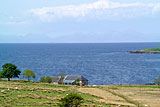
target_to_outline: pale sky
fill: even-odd
[[[123,42],[160,42],[160,0],[0,0],[0,43],[94,43]]]

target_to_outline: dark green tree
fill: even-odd
[[[63,98],[61,98],[60,102],[62,103],[58,105],[60,106],[58,107],[78,107],[82,102],[83,104],[83,98],[79,95],[75,93],[70,93],[70,94]]]
[[[2,71],[0,73],[1,78],[8,78],[8,80],[9,82],[11,78],[18,77],[18,79],[21,72],[18,68],[17,70],[17,66],[10,63],[7,63],[2,66]]]
[[[45,77],[46,84],[47,83],[51,83],[52,82],[52,78],[49,76]]]
[[[41,77],[39,82],[51,83],[52,82],[52,78],[49,76],[45,77]]]
[[[23,74],[24,77],[28,79],[29,82],[30,80],[31,77],[34,78],[36,77],[34,72],[31,70],[25,70]]]
[[[45,82],[45,77],[41,77],[39,82]]]

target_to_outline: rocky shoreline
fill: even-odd
[[[137,50],[135,51],[129,51],[129,53],[134,54],[160,54],[160,51],[152,51],[148,52],[141,50]]]

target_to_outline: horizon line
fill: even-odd
[[[151,42],[147,41],[149,42],[35,42],[31,43],[27,42],[29,43],[25,42],[27,43],[23,42],[25,43],[21,42],[10,42],[6,43],[8,42],[4,43],[3,42],[1,43],[0,41],[0,44],[97,44],[95,43],[99,44],[103,43],[101,44],[108,43],[160,43],[160,41],[158,42]]]

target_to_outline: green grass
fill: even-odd
[[[68,86],[60,85],[56,85],[48,83],[41,83],[32,81],[22,80],[12,80],[8,82],[6,79],[2,79],[1,78],[0,83],[7,83],[12,85],[21,86],[27,87],[25,86],[31,87],[29,86],[34,87],[48,88],[56,88],[67,89],[70,87]]]
[[[67,95],[68,94],[74,92],[72,91],[68,91],[64,93],[52,92],[44,92],[39,90],[31,92],[31,91],[15,90],[9,90],[2,88],[0,90],[5,90],[3,94],[2,92],[0,95],[0,101],[1,99],[0,106],[4,105],[7,106],[13,105],[11,106],[20,106],[24,105],[29,106],[48,106],[52,105],[52,107],[54,103],[58,103],[60,98],[61,98]],[[99,98],[86,94],[78,93],[85,99],[97,99]],[[59,99],[49,99],[46,97],[53,98],[57,98],[55,97],[59,96]],[[96,103],[91,103],[94,104]]]
[[[57,104],[60,103],[59,100],[67,95],[71,93],[76,93],[83,97],[84,98],[84,102],[83,105],[93,105],[93,104],[97,107],[100,105],[104,107],[114,107],[119,105],[114,104],[106,103],[100,101],[101,97],[97,97],[98,95],[97,96],[85,93],[78,92],[78,90],[77,89],[81,87],[79,86],[72,86],[58,85],[43,83],[35,82],[31,81],[29,82],[25,80],[12,80],[8,82],[9,81],[2,79],[4,80],[0,80],[0,107],[57,107]],[[157,88],[157,86],[155,85],[116,85],[112,86],[112,85],[108,87],[113,91],[116,90],[120,87],[142,87]],[[85,87],[82,88],[100,88],[101,90],[101,86],[87,86]],[[125,100],[127,101],[130,103],[132,103],[131,101]],[[121,105],[121,107],[125,107],[127,106]],[[119,96],[124,98],[125,99],[125,97],[119,95]],[[113,92],[110,93],[114,94]]]
[[[147,49],[142,50],[145,52],[158,51],[160,51],[160,47],[157,48]]]
[[[26,84],[22,84],[20,85],[29,86],[37,87],[48,88],[59,88],[68,89],[70,87],[67,86],[57,85],[46,83],[24,83]]]
[[[48,93],[48,95],[43,92],[42,92],[39,90],[31,92],[31,91],[15,90],[6,90],[8,89],[1,88],[0,90],[4,90],[4,92],[0,94],[0,98],[1,100],[0,105],[6,105],[6,106],[10,104],[10,105],[14,106],[18,106],[20,104],[27,105],[29,106],[30,104],[35,105],[42,105],[42,106],[46,104],[42,104],[47,102],[54,103],[58,102],[58,100],[53,100],[55,101],[45,98],[45,97],[50,95]],[[52,92],[52,94],[50,96],[51,97],[57,96],[59,94],[55,92]]]
[[[56,107],[57,103],[59,103],[59,99],[63,98],[64,97],[70,93],[77,93],[81,95],[84,98],[85,102],[83,103],[87,104],[87,101],[85,101],[89,99],[92,100],[97,100],[101,98],[88,94],[81,93],[76,91],[74,88],[79,88],[75,86],[74,87],[72,90],[72,88],[73,86],[69,86],[57,85],[41,83],[30,81],[30,82],[23,80],[12,80],[8,82],[9,81],[2,79],[4,80],[0,80],[0,107],[29,107],[48,107],[53,106],[51,107]],[[89,102],[89,103],[97,105],[97,103],[91,102]],[[17,90],[16,88],[17,86]]]

